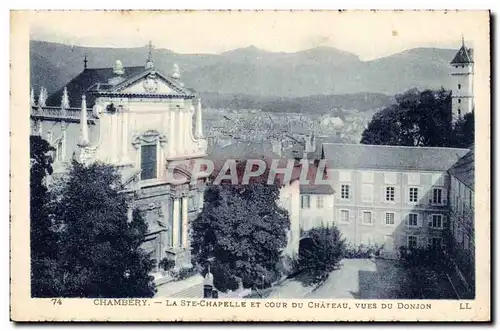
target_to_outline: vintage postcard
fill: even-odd
[[[490,321],[490,12],[484,11],[72,11],[11,11],[11,74],[11,319],[15,321]]]

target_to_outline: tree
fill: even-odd
[[[47,141],[38,136],[30,136],[30,229],[31,293],[32,297],[47,297],[54,296],[54,285],[50,276],[53,271],[57,254],[57,235],[52,229],[52,223],[50,217],[50,211],[48,207],[49,196],[46,184],[46,178],[53,173],[51,152],[54,150]]]
[[[63,181],[57,194],[59,198],[54,205],[60,230],[60,248],[58,260],[59,268],[59,295],[67,297],[151,297],[155,294],[153,280],[149,273],[153,266],[153,262],[148,254],[140,248],[147,231],[147,227],[138,211],[133,212],[132,220],[128,222],[128,199],[121,191],[122,187],[119,174],[114,167],[98,163],[86,166],[73,160],[67,176]]]
[[[437,91],[427,90],[421,92],[415,88],[395,97],[396,103],[376,113],[362,135],[361,144],[412,146],[455,147],[462,147],[464,138],[462,134],[470,134],[470,128],[462,133],[457,130],[457,126],[452,126],[451,115],[451,93],[441,88]]]
[[[454,146],[462,148],[468,148],[474,145],[474,136],[475,132],[474,127],[474,111],[465,115],[454,123]]]
[[[300,244],[299,251],[299,259],[297,263],[297,269],[301,271],[305,271],[310,278],[312,283],[318,283],[326,280],[330,272],[336,268],[344,255],[345,249],[345,239],[341,238],[341,234],[334,225],[333,227],[326,227],[314,228],[306,232]]]
[[[282,252],[287,243],[287,230],[291,227],[287,211],[276,205],[279,194],[278,184],[266,185],[264,180],[257,179],[246,185],[233,185],[222,183],[218,185],[209,185],[205,192],[205,201],[203,210],[192,223],[192,251],[195,262],[206,266],[207,260],[212,259],[211,270],[214,276],[214,286],[222,291],[235,290],[242,284],[245,288],[262,288],[269,287],[272,281],[278,277],[276,269],[281,257]],[[260,178],[267,179],[267,175],[263,174]]]

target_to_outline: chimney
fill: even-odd
[[[89,143],[88,134],[87,112],[86,100],[86,96],[82,95],[81,113],[80,122],[80,136],[78,144],[78,146],[82,147],[86,147]]]
[[[202,99],[198,98],[196,110],[196,114],[195,133],[195,137],[198,138],[202,138],[203,136],[202,117],[201,100]]]

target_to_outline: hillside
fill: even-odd
[[[294,53],[268,52],[251,46],[246,48],[239,49],[218,54],[178,54],[166,49],[158,49],[154,51],[155,66],[162,72],[169,73],[174,62],[181,68],[182,79],[186,85],[204,93],[215,93],[223,95],[236,95],[240,94],[275,97],[305,97],[311,95],[353,94],[363,92],[378,93],[393,95],[413,87],[426,88],[437,88],[448,85],[449,63],[456,50],[429,48],[418,48],[371,61],[361,61],[356,55],[330,47],[319,47]],[[31,84],[37,91],[43,84],[51,93],[59,88],[83,69],[83,56],[87,54],[89,67],[111,67],[118,58],[125,66],[140,65],[145,62],[147,51],[146,47],[134,48],[99,48],[83,47],[36,41],[31,41]]]

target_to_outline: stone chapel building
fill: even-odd
[[[54,173],[63,173],[73,158],[83,162],[99,161],[114,165],[119,169],[126,192],[134,198],[129,211],[130,218],[135,207],[142,212],[149,230],[144,247],[158,263],[164,258],[174,259],[176,268],[190,267],[190,252],[189,225],[202,208],[204,180],[200,178],[198,185],[190,185],[190,171],[177,170],[176,177],[186,179],[180,184],[173,184],[167,178],[167,164],[174,160],[193,160],[206,157],[207,143],[203,135],[201,102],[193,90],[186,88],[180,80],[179,69],[175,64],[171,76],[160,73],[155,68],[150,49],[145,65],[126,67],[118,60],[113,68],[88,68],[85,57],[83,71],[58,91],[48,97],[46,88],[42,88],[38,97],[31,90],[31,134],[43,137],[56,149],[54,155]]]

